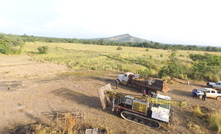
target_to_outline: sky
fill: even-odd
[[[0,0],[0,33],[10,34],[42,36],[47,37],[72,38],[85,39],[110,37],[123,34],[129,34],[132,36],[161,43],[170,44],[198,45],[213,46],[221,46],[221,15],[220,0]]]

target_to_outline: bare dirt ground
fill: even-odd
[[[84,114],[84,116],[79,123],[92,125],[92,126],[106,129],[109,134],[146,134],[150,133],[153,134],[168,133],[181,134],[204,133],[206,134],[217,133],[209,129],[207,125],[207,120],[203,118],[196,118],[193,114],[193,107],[197,105],[204,107],[204,112],[208,112],[221,110],[221,104],[219,101],[212,99],[207,99],[207,101],[202,101],[202,100],[190,97],[191,91],[194,88],[200,88],[206,85],[204,83],[192,83],[188,85],[182,82],[168,86],[172,89],[166,93],[160,93],[166,95],[171,96],[173,100],[187,100],[191,106],[187,108],[175,108],[175,114],[174,125],[169,127],[163,124],[161,128],[157,129],[153,129],[129,122],[119,117],[110,109],[103,110],[98,96],[97,89],[111,82],[113,90],[115,88],[114,81],[117,77],[117,73],[109,73],[102,77],[82,77],[71,75],[66,76],[61,74],[65,72],[69,72],[73,71],[65,66],[51,63],[42,63],[31,61],[29,56],[24,55],[16,56],[8,56],[0,55],[0,129],[0,133],[7,134],[9,129],[14,129],[17,125],[38,122],[50,125],[53,121],[54,114],[57,112],[80,112]],[[115,91],[133,94],[141,94],[140,91],[122,85]]]

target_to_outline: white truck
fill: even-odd
[[[206,97],[211,98],[218,99],[216,100],[221,100],[221,91],[213,89],[214,88],[201,88],[203,89],[199,89],[195,92],[200,99],[203,95],[205,91],[207,93]]]
[[[217,81],[219,82],[208,82],[207,85],[208,87],[216,89],[221,89],[221,81]]]

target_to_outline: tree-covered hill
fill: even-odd
[[[93,40],[97,40],[104,39],[106,41],[111,42],[109,41],[122,42],[132,42],[133,43],[138,42],[142,43],[143,42],[151,42],[148,40],[143,39],[135,37],[134,37],[128,34],[124,34],[120,35],[111,37],[105,38],[91,39]]]

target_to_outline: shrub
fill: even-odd
[[[220,81],[220,76],[218,75],[213,75],[212,80],[215,81]]]
[[[122,50],[122,47],[117,47],[117,50]]]
[[[176,77],[186,80],[188,80],[187,74],[180,74]]]
[[[38,47],[39,54],[46,54],[48,50],[48,46],[42,46]]]
[[[219,112],[215,112],[217,113],[210,114],[208,118],[209,126],[211,129],[219,131],[216,133],[220,134],[221,132],[221,113]]]
[[[204,115],[200,107],[197,105],[194,109],[194,115],[198,117],[200,117],[204,116]]]
[[[10,37],[2,34],[0,34],[0,53],[5,54],[20,54],[21,52],[22,47],[24,44],[22,41],[14,37]]]
[[[150,54],[149,59],[152,59],[152,55],[151,56]]]

